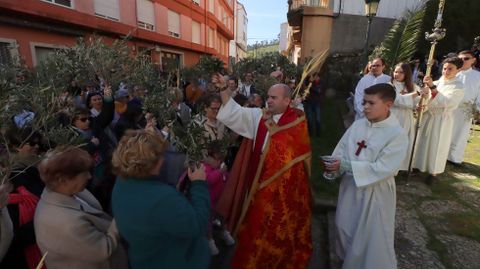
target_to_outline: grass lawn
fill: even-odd
[[[322,175],[323,171],[320,156],[325,155],[330,155],[333,151],[337,143],[345,131],[341,115],[345,113],[347,109],[343,100],[330,99],[326,99],[322,105],[321,118],[322,130],[320,136],[311,136],[312,154],[312,171],[311,184],[314,194],[317,199],[328,200],[336,200],[338,195],[339,179],[332,182],[325,180]]]

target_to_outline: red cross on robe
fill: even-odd
[[[362,150],[362,149],[367,148],[366,141],[364,140],[360,141],[362,142],[357,142],[358,148],[355,154],[357,156],[359,156]]]

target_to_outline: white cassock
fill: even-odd
[[[400,169],[405,171],[408,170],[408,166],[412,148],[411,146],[413,142],[415,133],[415,124],[414,111],[420,99],[419,97],[414,98],[412,95],[416,95],[415,93],[411,93],[401,94],[401,93],[405,88],[405,83],[393,80],[393,85],[396,91],[396,98],[393,106],[391,112],[398,120],[400,124],[404,129],[408,136],[409,142],[409,146],[406,157],[401,166]],[[414,85],[414,91],[416,92],[420,88],[416,85]]]
[[[217,115],[217,119],[225,125],[236,133],[244,137],[255,140],[258,129],[258,126],[263,114],[261,108],[249,108],[243,107],[238,104],[231,98],[225,105],[222,105]],[[283,114],[278,114],[273,116],[273,120],[277,123]],[[267,142],[268,138],[268,131],[263,147],[264,148]]]
[[[478,111],[480,109],[480,72],[471,68],[460,72],[457,76],[458,79],[463,82],[465,91],[464,97],[460,105],[453,113],[454,120],[452,138],[450,146],[450,150],[448,156],[448,160],[457,163],[462,163],[464,159],[464,155],[470,132],[472,121],[472,115],[471,110],[475,105]]]
[[[354,106],[354,107],[356,114],[355,118],[356,120],[362,118],[364,118],[363,109],[363,104],[364,90],[367,88],[376,84],[385,83],[390,83],[391,79],[391,77],[387,75],[383,74],[377,77],[369,73],[360,79],[355,89]]]
[[[398,172],[401,163],[405,158],[408,146],[408,136],[394,116],[390,115],[386,120],[372,124],[366,119],[356,120],[343,136],[333,152],[333,156],[341,157],[343,163],[350,162],[351,166],[347,169],[341,180],[336,216],[337,239],[336,248],[337,255],[343,260],[343,269],[397,269],[397,263],[394,248],[394,234],[396,202],[396,189],[394,175]],[[366,141],[366,147],[356,156],[361,141]]]
[[[464,93],[463,83],[457,78],[447,81],[442,78],[433,83],[437,85],[438,94],[433,99],[429,99],[422,121],[415,152],[413,167],[418,169],[423,172],[428,172],[431,174],[436,174],[444,172],[452,136],[453,121],[452,112],[456,109],[463,99]]]

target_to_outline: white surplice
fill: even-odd
[[[246,138],[253,139],[255,143],[259,123],[263,115],[262,109],[258,108],[250,108],[242,107],[231,98],[226,104],[222,105],[217,115],[217,119],[225,125],[236,133]],[[284,114],[277,114],[272,117],[275,123],[278,123],[279,119]],[[262,150],[264,150],[267,142],[268,136],[268,131],[267,134]]]
[[[343,162],[351,162],[351,169],[344,174],[341,181],[336,215],[337,240],[336,245],[337,254],[343,261],[343,269],[396,269],[397,265],[394,247],[394,230],[396,203],[396,190],[394,176],[398,171],[402,162],[405,158],[408,146],[408,140],[407,135],[394,116],[390,115],[386,120],[372,124],[366,119],[357,120],[345,133],[336,147],[332,155],[341,158]],[[356,153],[361,141],[365,141],[367,147],[361,150],[357,157]]]
[[[457,78],[447,81],[442,78],[434,83],[437,85],[438,93],[434,98],[429,100],[422,121],[415,152],[413,167],[418,169],[423,172],[428,172],[431,174],[436,174],[444,172],[452,136],[453,121],[454,121],[452,114],[461,102],[464,95],[464,87],[462,82]]]
[[[375,76],[369,73],[360,79],[355,89],[354,106],[354,107],[356,114],[355,118],[356,120],[362,118],[364,118],[363,109],[363,104],[364,90],[367,88],[376,84],[385,83],[390,83],[391,79],[391,77],[382,73],[380,76],[375,77]]]
[[[480,110],[480,72],[471,68],[460,72],[457,76],[458,79],[463,82],[465,91],[464,97],[460,105],[453,113],[454,120],[452,138],[450,146],[450,150],[448,156],[448,160],[457,163],[463,163],[464,155],[470,132],[472,120],[471,110],[473,106],[476,106],[477,110]]]
[[[414,139],[415,129],[415,125],[414,110],[420,99],[421,98],[414,98],[415,93],[408,93],[404,94],[400,93],[405,89],[405,83],[396,81],[392,81],[396,91],[396,98],[393,106],[391,112],[398,120],[400,124],[404,129],[407,133],[409,141],[409,147],[407,153],[407,155],[400,168],[400,170],[408,170],[408,166],[411,153],[412,149],[411,145],[412,145]],[[414,84],[414,91],[420,90],[418,86]]]

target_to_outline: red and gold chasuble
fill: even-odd
[[[288,108],[276,125],[272,120],[261,120],[256,139],[256,144],[250,160],[250,168],[257,166],[247,195],[244,204],[237,229],[237,248],[232,263],[232,268],[236,269],[251,268],[301,269],[306,268],[312,251],[311,240],[311,195],[308,181],[311,155],[310,142],[304,115],[297,115],[302,112]],[[267,143],[264,153],[260,155],[262,144],[266,138]],[[269,136],[263,139],[259,136],[265,136],[267,132]]]

